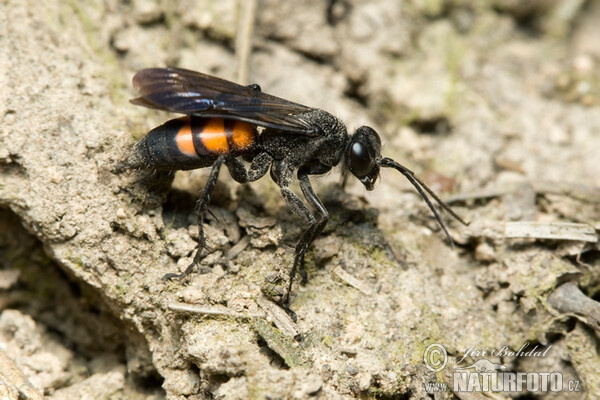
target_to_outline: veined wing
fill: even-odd
[[[197,72],[178,68],[152,68],[139,71],[133,78],[133,84],[139,91],[141,96],[130,101],[134,104],[179,113],[196,115],[206,117],[218,117],[246,121],[260,126],[309,135],[316,134],[314,125],[304,118],[302,115],[315,109],[305,106],[264,93],[258,88],[239,85],[235,83],[215,77]]]

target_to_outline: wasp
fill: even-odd
[[[421,195],[452,245],[452,239],[428,195],[453,217],[465,225],[464,221],[410,170],[392,159],[381,155],[382,142],[376,131],[369,126],[361,126],[350,136],[343,121],[328,112],[299,104],[264,93],[257,84],[244,86],[206,74],[178,68],[152,68],[139,71],[133,78],[133,84],[141,96],[131,100],[133,104],[185,115],[167,122],[151,131],[136,144],[127,162],[129,166],[167,170],[184,170],[212,167],[206,185],[198,201],[199,246],[193,261],[182,274],[166,274],[165,278],[185,278],[202,259],[201,254],[205,244],[203,221],[221,168],[225,164],[235,182],[244,183],[255,181],[268,173],[277,185],[290,210],[309,224],[297,243],[287,286],[281,301],[288,304],[295,274],[298,270],[304,277],[304,259],[309,246],[321,233],[329,219],[328,211],[313,189],[309,177],[324,174],[341,164],[345,174],[349,173],[355,176],[369,191],[373,190],[381,168],[393,168],[405,176]],[[303,196],[310,208],[290,188],[295,173]]]

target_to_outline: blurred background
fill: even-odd
[[[466,398],[464,393],[426,393],[424,382],[450,382],[424,368],[423,349],[431,342],[443,343],[451,356],[459,359],[468,346],[518,349],[526,343],[552,347],[548,357],[492,359],[516,372],[558,371],[567,379],[582,382],[578,393],[538,393],[537,399],[594,398],[600,391],[598,346],[600,285],[598,237],[600,210],[600,2],[591,0],[309,0],[301,2],[266,0],[158,0],[22,1],[0,1],[0,186],[1,338],[18,377],[2,388],[28,394],[26,380],[53,398],[344,398]],[[350,133],[360,125],[374,126],[384,141],[383,153],[413,170],[472,224],[468,229],[449,223],[458,248],[452,252],[411,185],[395,171],[385,171],[373,193],[351,180],[344,194],[332,189],[340,179],[338,172],[313,180],[332,213],[332,220],[309,257],[309,284],[298,288],[292,304],[303,342],[277,343],[263,326],[239,321],[228,312],[254,313],[261,283],[273,269],[288,267],[292,250],[286,239],[298,236],[302,225],[290,215],[268,177],[242,189],[223,172],[213,203],[234,227],[234,234],[210,220],[215,249],[223,254],[246,234],[252,240],[228,269],[199,275],[188,285],[163,287],[159,276],[185,264],[195,247],[193,203],[205,181],[207,170],[177,172],[172,188],[147,196],[111,172],[112,165],[126,157],[136,139],[174,115],[133,106],[131,79],[139,69],[166,66],[187,68],[241,83],[258,83],[264,92],[330,112],[346,121]],[[226,318],[187,318],[169,310],[169,300],[227,308]],[[182,197],[188,203],[181,225],[173,216]],[[535,398],[523,391],[497,394],[498,398]]]

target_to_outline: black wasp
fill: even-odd
[[[425,201],[448,238],[452,242],[443,222],[428,197],[427,192],[448,212],[462,223],[466,223],[410,170],[389,158],[382,157],[380,136],[371,128],[365,125],[359,128],[350,136],[343,122],[327,112],[288,101],[262,92],[258,85],[243,86],[212,76],[179,68],[158,68],[139,71],[132,79],[141,96],[130,101],[134,104],[184,114],[183,118],[173,119],[150,131],[134,148],[128,162],[129,166],[171,170],[185,170],[213,166],[198,203],[199,247],[192,263],[182,274],[167,274],[167,278],[188,276],[200,261],[205,242],[203,222],[220,169],[224,163],[235,181],[242,183],[255,181],[270,171],[271,178],[278,186],[289,208],[309,224],[296,246],[294,262],[290,272],[287,288],[282,299],[283,304],[288,303],[294,276],[298,270],[303,271],[305,253],[309,246],[325,227],[329,217],[328,212],[312,188],[309,176],[325,174],[339,164],[363,183],[367,190],[373,190],[381,167],[394,168],[404,175],[414,186]],[[295,172],[303,195],[313,211],[289,188]],[[248,169],[240,159],[250,163]]]

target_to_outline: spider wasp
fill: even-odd
[[[152,68],[139,71],[133,78],[133,85],[140,91],[140,97],[131,100],[132,104],[183,114],[184,117],[171,120],[152,130],[136,144],[127,162],[128,166],[170,170],[184,170],[211,167],[207,183],[198,201],[199,246],[193,261],[182,274],[166,274],[164,278],[186,278],[200,261],[205,242],[203,222],[221,167],[225,165],[236,182],[243,183],[255,181],[269,172],[291,211],[308,223],[308,227],[303,233],[295,248],[295,256],[281,304],[288,304],[294,276],[298,270],[303,273],[304,260],[308,247],[323,230],[329,219],[328,211],[313,190],[309,176],[325,174],[341,162],[343,170],[355,176],[369,191],[373,190],[381,168],[393,168],[405,176],[422,197],[451,243],[452,239],[427,194],[431,195],[442,208],[461,223],[467,224],[410,170],[393,160],[381,155],[381,139],[374,129],[367,126],[360,127],[350,136],[343,122],[328,112],[302,105],[264,93],[257,84],[244,86],[202,73],[176,68]],[[313,213],[290,188],[295,172],[304,198],[313,210]],[[240,158],[249,163],[248,169]]]

